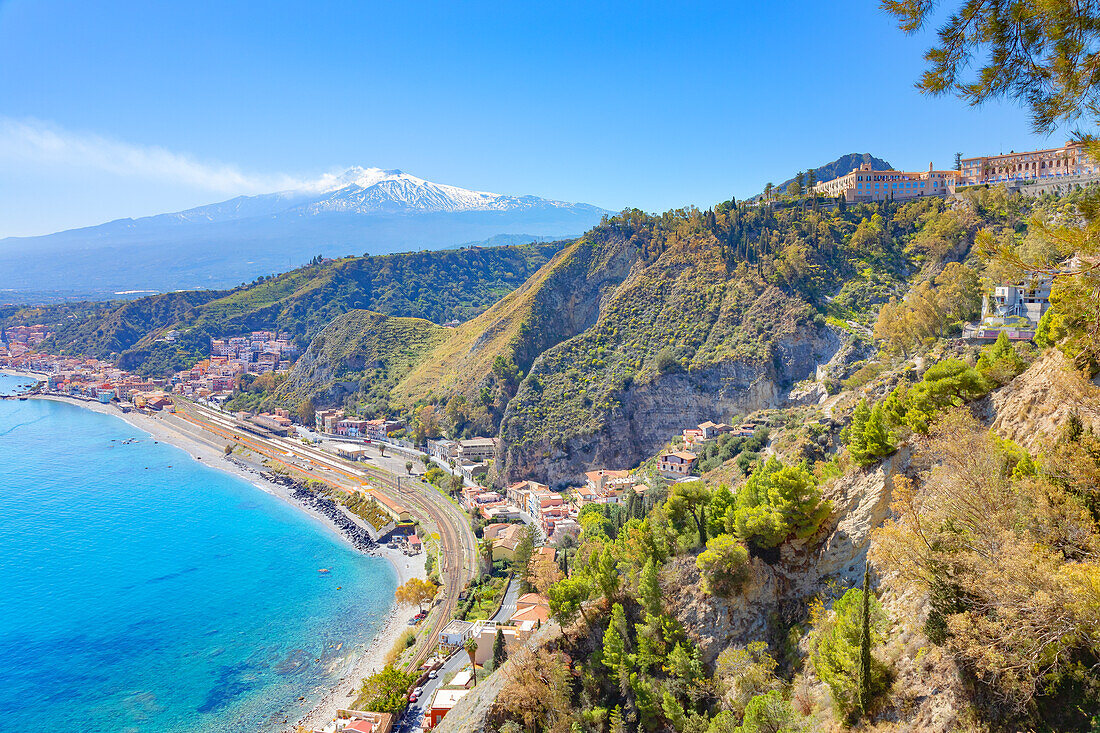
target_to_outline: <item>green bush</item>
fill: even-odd
[[[356,708],[379,712],[397,713],[403,710],[407,703],[406,695],[409,688],[418,678],[418,672],[403,673],[390,665],[362,680],[359,698],[356,703]]]
[[[853,412],[851,422],[845,432],[849,451],[853,459],[861,465],[869,465],[897,450],[897,441],[895,435],[888,430],[882,404],[876,404],[873,408],[869,408],[865,399],[859,402]]]
[[[738,492],[735,507],[727,516],[727,531],[742,540],[759,548],[773,548],[792,538],[804,539],[813,535],[830,512],[829,504],[822,501],[814,477],[803,466],[785,466],[773,456],[754,470],[743,488]]]
[[[751,576],[747,549],[730,534],[721,534],[707,541],[705,550],[696,558],[696,564],[702,575],[702,590],[708,594],[728,597],[739,591]]]

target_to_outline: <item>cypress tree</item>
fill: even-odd
[[[507,659],[507,651],[502,628],[498,628],[497,630],[493,648],[493,666],[494,670],[499,669]]]
[[[858,687],[858,708],[862,714],[866,714],[869,707],[871,694],[871,655],[870,600],[870,562],[866,561],[865,568],[862,599],[860,640]]]

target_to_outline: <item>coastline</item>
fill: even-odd
[[[137,412],[125,413],[110,405],[58,395],[27,395],[32,399],[67,403],[121,419],[154,439],[183,450],[194,460],[242,479],[258,489],[295,507],[319,523],[359,553],[385,558],[393,569],[398,586],[412,577],[426,578],[423,555],[408,557],[381,544],[375,550],[367,551],[357,545],[326,515],[296,500],[291,489],[264,477],[258,467],[254,468],[238,460],[228,460],[215,439],[204,436],[198,428],[188,429],[161,416],[152,416]],[[314,703],[309,711],[295,723],[284,721],[283,732],[294,733],[299,726],[320,728],[335,718],[337,709],[348,708],[355,699],[360,680],[383,667],[386,654],[407,627],[395,602],[382,620],[380,629],[363,648],[353,650],[338,664],[342,668],[332,687],[325,686],[301,691],[307,703]],[[40,380],[41,375],[5,370],[8,375]]]

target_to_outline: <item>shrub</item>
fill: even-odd
[[[407,703],[406,697],[408,689],[417,679],[419,673],[413,672],[407,673],[399,671],[391,665],[387,666],[362,681],[359,700],[355,703],[357,708],[380,712],[397,713],[404,709]]]
[[[710,595],[730,596],[739,591],[751,576],[747,549],[730,534],[721,534],[706,542],[706,550],[697,557],[696,564],[702,575],[702,590]]]
[[[814,477],[803,466],[785,466],[772,456],[762,465],[756,468],[745,485],[738,493],[735,507],[727,516],[727,531],[744,541],[760,548],[773,548],[791,538],[803,539],[813,535],[830,512],[828,502],[822,502]]]
[[[664,373],[672,372],[680,366],[671,349],[666,347],[657,352],[655,359],[655,365],[659,372]]]

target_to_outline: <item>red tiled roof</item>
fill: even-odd
[[[372,722],[364,720],[357,720],[345,726],[344,731],[351,731],[355,733],[371,733],[374,729],[374,725]]]

